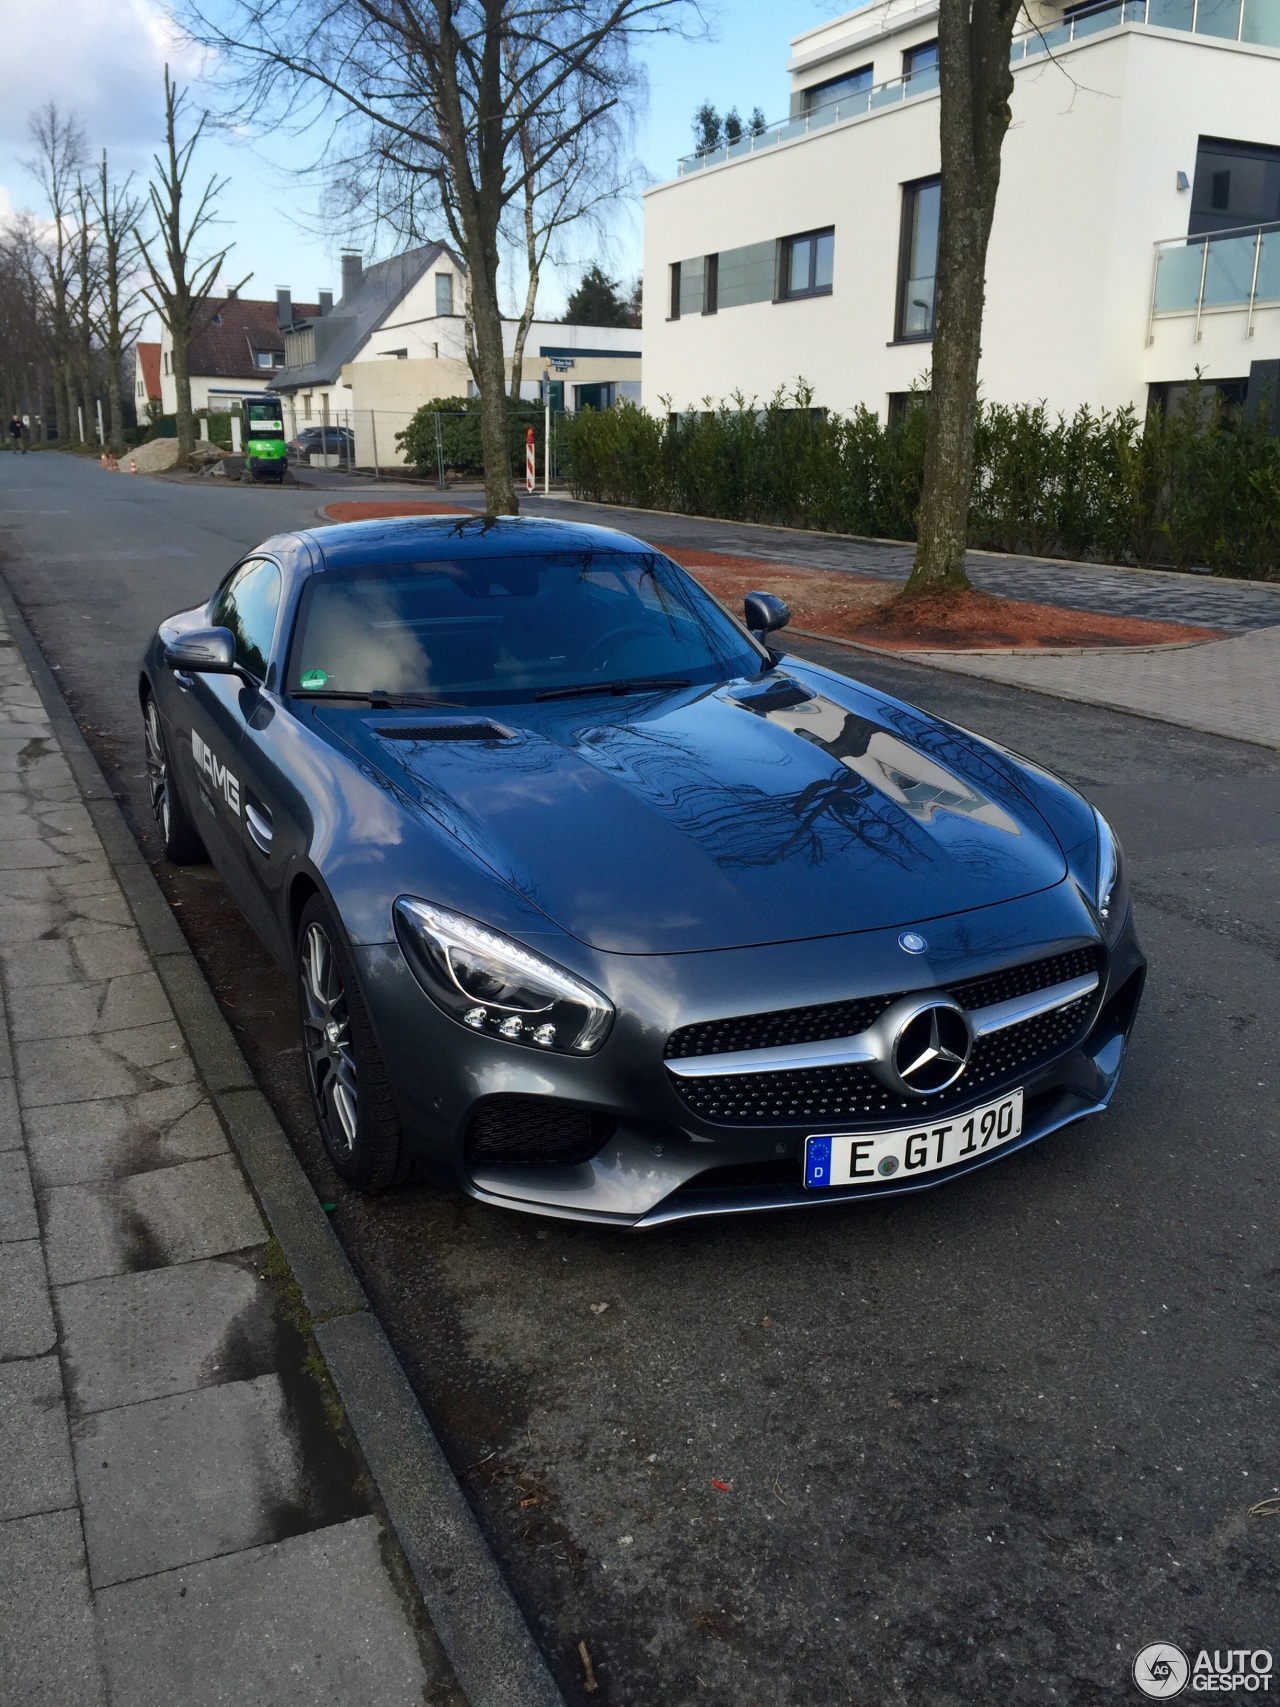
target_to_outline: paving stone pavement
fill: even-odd
[[[325,1411],[328,1395],[311,1373],[308,1342],[280,1308],[280,1277],[267,1261],[267,1231],[195,1068],[24,664],[0,627],[0,1698],[11,1707],[202,1707],[233,1702],[275,1707],[393,1707],[462,1701],[420,1608],[390,1567],[396,1551],[368,1498],[359,1463]]]
[[[935,668],[1032,689],[1064,699],[1133,712],[1165,722],[1280,749],[1280,625],[1195,646],[1145,652],[1050,654],[968,654],[927,652],[901,655]]]
[[[1198,574],[1140,570],[971,551],[966,565],[976,587],[1008,597],[1096,612],[1215,627],[1233,634],[1280,624],[1280,583],[1244,583]],[[856,539],[705,518],[679,516],[537,496],[525,504],[525,513],[583,520],[633,533],[660,546],[685,546],[905,582],[911,568],[915,547],[898,542]],[[459,501],[468,502],[472,494],[459,492]]]

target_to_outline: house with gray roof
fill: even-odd
[[[284,397],[291,435],[312,423],[349,424],[361,435],[378,430],[356,416],[386,414],[382,440],[391,461],[395,432],[404,428],[417,405],[439,396],[474,393],[465,352],[465,264],[448,243],[433,242],[366,267],[358,253],[342,255],[342,297],[326,311],[301,319],[291,316],[290,292],[281,291],[277,318],[283,330],[285,361],[270,383]],[[571,325],[535,320],[526,339],[521,393],[537,399],[550,384],[556,407],[604,406],[623,397],[639,397],[640,330]],[[514,351],[517,321],[503,320],[508,364]],[[617,358],[597,372],[601,358]],[[564,382],[571,370],[578,384]]]

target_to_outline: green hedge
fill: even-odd
[[[406,429],[396,434],[396,440],[416,473],[433,478],[437,472],[435,417],[439,412],[444,458],[447,472],[481,476],[484,470],[478,398],[454,397],[433,399],[418,409]],[[509,433],[512,473],[523,478],[526,461],[526,431],[532,425],[537,433],[539,470],[541,465],[544,414],[540,405],[524,404],[511,406]]]
[[[980,406],[969,539],[976,548],[1184,568],[1204,564],[1223,575],[1280,579],[1280,438],[1218,406],[1213,392],[1194,387],[1167,417],[1156,410],[1143,426],[1131,409],[1051,416],[1043,406]],[[739,395],[717,408],[657,418],[626,402],[604,413],[584,412],[567,421],[563,463],[574,495],[594,501],[904,540],[914,539],[928,412],[924,397],[888,426],[862,406],[845,417],[816,411],[804,386],[760,409]]]

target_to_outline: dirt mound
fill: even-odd
[[[168,471],[178,466],[180,458],[177,438],[157,438],[126,452],[118,461],[121,472],[156,473]]]

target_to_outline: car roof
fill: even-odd
[[[445,517],[423,516],[386,518],[337,524],[301,534],[319,558],[318,568],[344,568],[518,555],[541,555],[575,551],[652,552],[653,547],[621,531],[587,524],[539,517]]]

